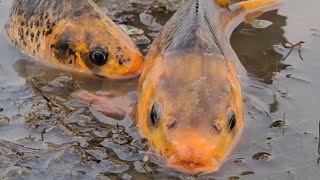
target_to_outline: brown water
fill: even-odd
[[[241,139],[235,150],[220,171],[209,175],[187,176],[174,172],[162,167],[151,157],[144,163],[143,158],[148,150],[145,140],[140,138],[138,131],[134,128],[131,113],[116,117],[124,120],[117,120],[102,114],[93,108],[72,98],[70,94],[79,89],[108,91],[114,98],[122,96],[136,101],[136,79],[124,81],[113,81],[62,71],[44,66],[23,55],[6,41],[3,28],[12,1],[0,1],[0,132],[0,177],[7,179],[75,179],[150,179],[154,178],[167,179],[312,179],[319,178],[318,151],[318,123],[320,119],[319,103],[320,81],[319,75],[320,61],[320,33],[319,10],[320,2],[316,0],[286,0],[279,10],[266,13],[259,18],[273,22],[271,26],[261,29],[256,29],[249,25],[242,24],[234,31],[231,42],[242,63],[248,72],[249,81],[243,84],[245,99],[245,128]],[[144,0],[130,1],[100,0],[98,5],[109,8],[108,13],[118,22],[135,26],[144,30],[150,41],[178,6],[176,1],[159,1],[154,5],[155,1]],[[289,51],[281,45],[285,39],[294,44],[300,41],[305,41],[301,48],[302,62],[297,48],[284,60]],[[149,42],[145,37],[133,36],[141,49],[145,52]],[[156,21],[151,23],[147,18],[139,19],[139,13],[143,18],[152,13]],[[270,128],[271,124],[279,127]],[[122,9],[130,9],[128,13]]]

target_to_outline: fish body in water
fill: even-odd
[[[238,141],[243,124],[242,98],[239,75],[240,71],[240,63],[230,44],[230,34],[247,13],[255,13],[266,10],[279,3],[277,0],[253,0],[232,4],[227,0],[189,0],[174,14],[154,41],[146,57],[146,61],[139,82],[139,97],[137,111],[138,124],[141,131],[150,141],[153,148],[163,161],[165,165],[176,170],[189,173],[208,173],[218,170]]]
[[[9,39],[19,48],[26,53],[40,60],[48,61],[55,64],[90,73],[97,75],[118,78],[127,77],[139,73],[143,62],[142,56],[129,36],[124,32],[109,18],[100,10],[95,3],[90,0],[14,0],[8,22],[6,25],[6,32]]]

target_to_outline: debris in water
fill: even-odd
[[[282,61],[286,60],[292,52],[294,48],[298,48],[299,55],[301,60],[303,61],[304,60],[301,53],[302,44],[306,43],[303,41],[299,41],[298,43],[294,44],[290,43],[287,39],[282,40],[285,42],[281,44],[283,45],[282,46],[285,48],[290,49],[289,53],[284,57]]]
[[[239,165],[243,165],[244,164],[243,161],[245,159],[241,158],[238,158],[233,162]]]
[[[252,175],[255,173],[251,171],[245,171],[241,173],[241,176]]]
[[[120,23],[119,27],[130,36],[133,35],[143,35],[144,33],[145,32],[141,29],[139,29],[133,26],[121,24]]]
[[[318,139],[318,155],[320,156],[320,122],[319,120],[318,131],[319,131],[318,136],[319,136]],[[319,157],[317,161],[317,164],[320,164],[320,157]]]
[[[143,159],[143,162],[146,162],[144,163],[148,162],[149,158],[148,155],[145,155]]]
[[[276,127],[280,128],[284,128],[286,124],[285,115],[285,114],[284,112],[283,119],[278,120],[272,123],[269,127],[270,128]]]
[[[260,152],[255,154],[251,157],[255,160],[259,160],[268,161],[270,156],[272,155],[266,152]]]
[[[265,20],[262,20],[256,19],[254,20],[250,23],[254,28],[259,29],[264,29],[272,25],[273,23],[269,21]]]
[[[232,176],[227,179],[229,180],[239,180],[241,178],[238,176]]]

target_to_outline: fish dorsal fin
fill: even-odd
[[[237,3],[233,4],[229,4],[226,8],[225,6],[224,9],[221,13],[220,18],[221,23],[223,27],[226,31],[233,31],[228,29],[230,24],[231,26],[235,24],[238,25],[234,21],[238,18],[249,14],[253,14],[257,17],[259,16],[256,14],[262,14],[264,11],[273,9],[274,8],[281,3],[281,0],[246,0],[248,1],[244,1]],[[228,1],[226,0],[214,0],[222,7],[224,7],[219,4],[223,4],[223,1]]]

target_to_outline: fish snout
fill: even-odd
[[[218,169],[220,164],[217,159],[214,155],[214,150],[211,143],[207,140],[202,138],[193,137],[189,138],[187,137],[182,140],[175,142],[175,150],[173,154],[168,158],[168,166],[180,171],[195,173],[204,172],[212,172]]]
[[[132,55],[129,59],[129,72],[131,73],[135,73],[139,71],[139,69],[140,71],[142,67],[144,62],[142,55],[141,56],[140,52],[135,52],[137,53],[131,53]]]
[[[115,61],[121,66],[125,67],[125,72],[122,74],[137,74],[141,69],[144,61],[142,56],[139,51],[134,51],[126,53],[130,55],[126,56],[124,56],[122,52],[118,54],[115,55]]]

